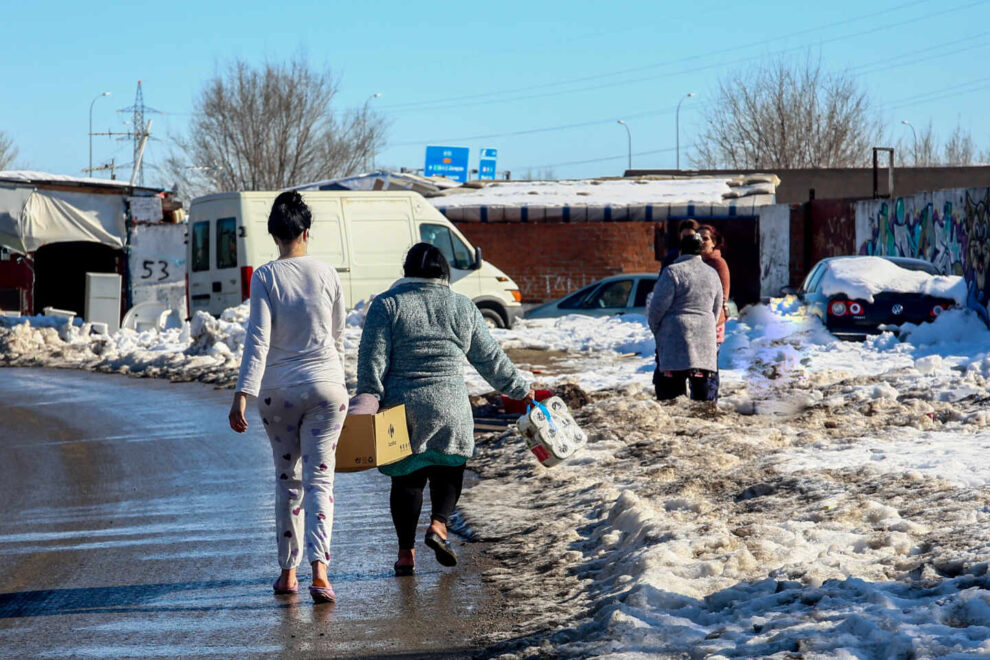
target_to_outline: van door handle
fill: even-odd
[[[216,293],[220,293],[222,290],[222,283],[220,282],[216,282],[216,281],[212,283],[212,292]]]
[[[335,267],[336,272],[343,272],[348,273],[351,271],[350,267]]]

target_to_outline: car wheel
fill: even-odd
[[[487,308],[480,309],[482,316],[485,320],[486,324],[489,328],[504,329],[505,327],[505,323],[501,315],[496,310]]]

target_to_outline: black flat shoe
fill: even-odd
[[[412,564],[401,564],[397,561],[394,565],[394,571],[396,577],[410,576],[415,574],[415,566]]]
[[[448,541],[432,531],[427,531],[425,538],[425,544],[430,548],[434,550],[437,561],[442,565],[448,567],[457,565],[457,557],[454,550]]]

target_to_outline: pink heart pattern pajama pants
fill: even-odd
[[[272,447],[276,479],[275,515],[279,565],[285,570],[301,565],[304,553],[307,560],[329,563],[334,501],[333,492],[336,445],[346,416],[348,395],[344,385],[325,382],[318,382],[261,391],[258,398],[259,411]]]

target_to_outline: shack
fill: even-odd
[[[86,273],[113,273],[121,275],[121,314],[139,302],[154,300],[185,315],[185,218],[180,204],[165,189],[130,185],[121,181],[75,177],[32,171],[1,171],[0,176],[0,310],[8,313],[35,314],[50,306],[84,315]]]
[[[779,179],[770,173],[741,176],[646,177],[551,181],[501,181],[485,184],[477,182],[445,190],[429,198],[475,245],[483,246],[486,258],[507,272],[520,285],[524,302],[550,301],[600,278],[622,273],[656,271],[667,249],[675,245],[678,225],[686,218],[713,225],[725,238],[727,246],[724,255],[733,274],[732,297],[741,306],[775,294],[789,282],[789,206],[776,206],[774,191]]]

